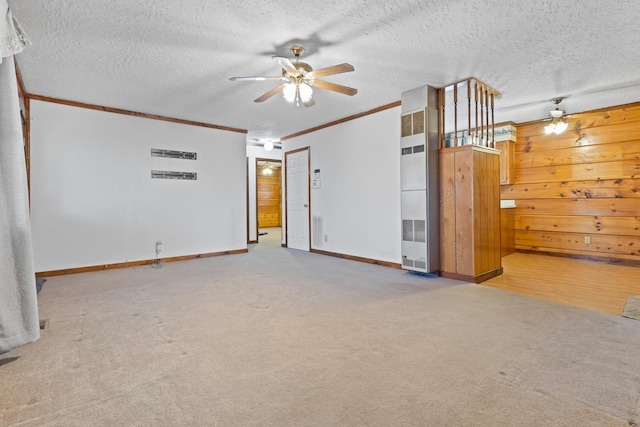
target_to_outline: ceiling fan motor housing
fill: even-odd
[[[304,62],[297,61],[293,62],[292,61],[293,66],[303,75],[309,73],[313,71],[313,68],[308,64]]]

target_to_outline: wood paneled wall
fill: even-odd
[[[546,135],[543,128],[548,122],[539,122],[517,126],[517,138],[515,150],[515,184],[501,187],[501,199],[516,199],[516,249],[581,257],[640,262],[640,143],[640,103],[571,115],[568,130],[559,135]]]
[[[268,175],[263,174],[264,167],[258,167],[256,176],[257,182],[257,219],[259,228],[274,227],[281,227],[282,223],[282,202],[281,179],[281,167],[275,167],[271,168],[272,173]]]
[[[479,146],[469,145],[456,148],[445,148],[440,150],[441,242],[441,264],[443,276],[479,283],[502,273],[501,260],[500,221],[499,151]]]

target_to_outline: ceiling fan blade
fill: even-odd
[[[312,97],[311,99],[310,97],[309,101],[303,103],[305,107],[310,107],[316,104],[315,103],[315,102]]]
[[[274,56],[274,57],[285,71],[293,76],[297,76],[300,74],[298,70],[288,58],[284,57]]]
[[[234,81],[255,81],[276,80],[281,80],[285,79],[281,76],[251,76],[247,77],[233,77],[229,78],[229,80]]]
[[[354,71],[354,67],[351,64],[345,63],[336,65],[316,70],[311,73],[311,78],[318,78],[330,75]]]
[[[311,84],[316,87],[326,89],[337,92],[347,95],[352,96],[358,93],[356,89],[341,85],[320,80],[314,80]]]
[[[283,90],[286,85],[284,84],[283,84],[267,92],[258,98],[253,101],[257,103],[262,102],[268,99],[279,92]]]

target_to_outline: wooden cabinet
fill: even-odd
[[[515,141],[509,140],[496,142],[496,148],[500,153],[500,185],[514,184],[515,174]]]
[[[515,208],[500,208],[501,226],[501,257],[504,257],[513,253],[515,253]]]
[[[454,148],[443,148],[440,153],[441,237],[441,260],[442,276],[478,283],[498,275],[502,274],[501,253],[499,162],[500,156],[497,150],[484,147],[470,145]]]

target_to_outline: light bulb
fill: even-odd
[[[263,146],[266,151],[271,151],[274,147],[273,142],[271,141],[266,141]]]
[[[562,121],[558,123],[557,123],[555,127],[555,131],[553,131],[557,134],[559,134],[563,132],[567,129],[569,123]]]
[[[284,99],[288,102],[289,102],[293,103],[296,97],[296,85],[293,83],[288,83],[290,84],[286,84],[283,90]]]
[[[546,125],[544,129],[544,130],[546,134],[550,134],[554,132],[555,128],[555,124],[551,123],[547,125]]]
[[[309,102],[311,99],[313,91],[310,85],[306,84],[307,83],[304,83],[300,84],[299,89],[300,97],[303,103]]]

